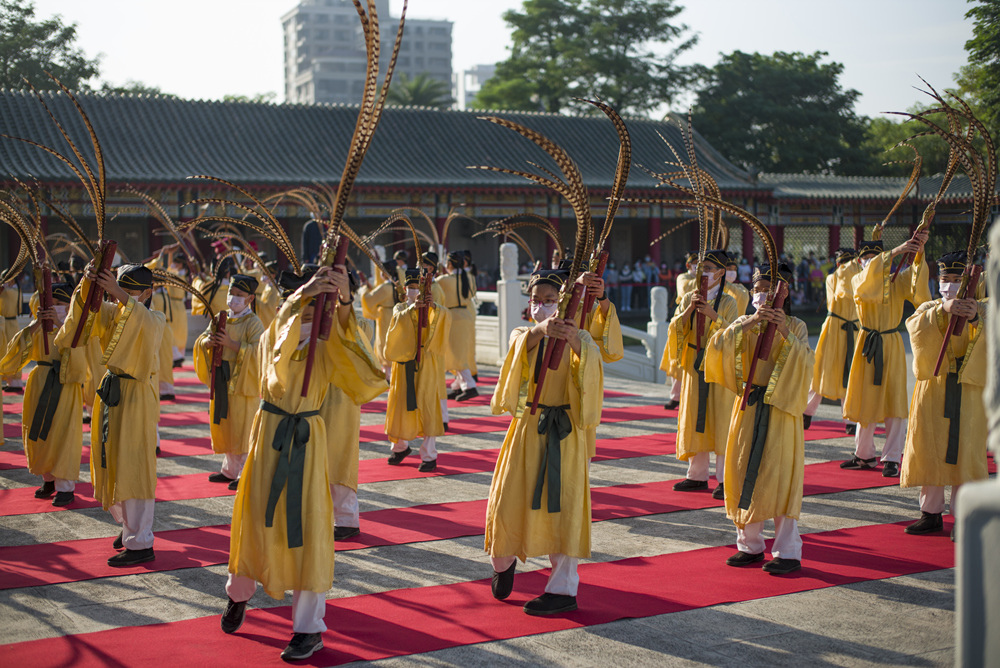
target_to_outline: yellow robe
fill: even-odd
[[[846,419],[863,424],[882,423],[887,417],[906,418],[908,414],[908,398],[905,351],[901,333],[895,332],[882,334],[883,358],[883,377],[881,386],[875,385],[875,365],[867,362],[863,349],[870,332],[865,331],[859,336],[854,354],[847,391],[843,403],[843,414]],[[905,300],[917,306],[930,299],[927,265],[921,253],[919,262],[902,271],[895,282],[891,282],[891,257],[888,251],[874,257],[865,269],[853,278],[854,299],[861,327],[884,332],[897,329],[901,323]]]
[[[934,376],[934,368],[950,318],[941,305],[941,299],[923,303],[906,322],[913,350],[913,370],[917,381],[914,389],[901,472],[901,486],[953,486],[988,477],[986,450],[987,426],[983,397],[988,367],[985,331],[987,305],[979,304],[979,321],[965,326],[961,335],[950,337],[947,358],[938,375]],[[945,417],[947,376],[956,372],[961,396],[957,460],[954,465],[945,462],[949,442],[950,418]],[[963,358],[960,370],[956,365],[957,358]]]
[[[385,354],[385,342],[395,303],[396,286],[391,282],[386,281],[374,288],[365,290],[361,293],[362,309],[364,317],[373,320],[375,324],[375,341],[374,348],[377,359],[384,367],[390,363]]]
[[[104,302],[97,313],[91,314],[83,336],[99,337],[103,353],[102,362],[110,372],[132,376],[120,380],[120,404],[109,409],[108,437],[102,448],[100,435],[104,427],[103,402],[99,395],[95,398],[92,431],[91,477],[95,497],[106,510],[115,504],[128,499],[155,499],[156,475],[156,428],[160,413],[157,377],[161,339],[167,334],[164,314],[153,312],[131,297],[125,305]],[[83,280],[74,293],[72,309],[56,336],[56,345],[69,346],[82,310],[83,296],[89,288],[89,281]],[[102,450],[105,451],[106,466],[102,464]]]
[[[251,312],[238,318],[227,319],[226,332],[229,337],[240,344],[238,352],[223,347],[223,361],[228,362],[230,369],[230,379],[227,385],[228,415],[216,425],[215,418],[215,399],[209,401],[210,431],[213,451],[219,454],[242,455],[250,451],[250,431],[254,416],[259,407],[260,365],[258,343],[265,329],[257,315]],[[193,348],[195,369],[199,378],[206,386],[210,386],[212,371],[212,349],[210,338],[215,326],[210,325],[209,329],[198,337]],[[221,390],[217,385],[216,394]]]
[[[59,479],[75,481],[79,479],[82,445],[82,386],[86,373],[85,348],[58,348],[49,335],[49,355],[45,354],[41,328],[32,335],[26,327],[11,340],[0,363],[0,372],[7,374],[18,373],[29,362],[59,362],[61,366],[58,376],[62,389],[52,420],[47,440],[29,438],[35,413],[43,408],[39,403],[45,383],[54,367],[38,364],[29,372],[25,389],[22,416],[22,435],[29,471],[37,475],[50,474]]]
[[[414,305],[400,304],[395,307],[387,335],[385,353],[388,360],[394,363],[389,390],[385,423],[386,436],[393,442],[406,441],[422,436],[437,436],[445,434],[441,412],[441,400],[446,398],[445,377],[445,367],[446,351],[449,344],[449,331],[451,312],[436,304],[428,312],[429,325],[423,333],[423,349],[421,362],[414,379],[417,409],[412,411],[406,410],[406,380],[405,363],[414,359],[416,352],[416,323],[419,309]]]
[[[624,348],[620,322],[618,318],[616,308],[613,303],[609,305],[608,314],[603,314],[599,304],[595,301],[595,306],[588,315],[586,328],[599,348],[604,363],[611,363],[621,360],[624,355]],[[592,459],[596,454],[596,427],[587,428],[588,456]]]
[[[211,308],[214,313],[219,313],[227,309],[227,302],[229,285],[228,283],[220,285],[213,296],[211,291],[213,282],[199,277],[194,279],[193,286],[202,292],[206,298],[211,300]],[[207,315],[204,304],[199,299],[192,299],[191,315]]]
[[[6,346],[15,338],[19,330],[17,320],[22,308],[22,299],[20,287],[16,285],[11,287],[5,285],[0,293],[0,343],[6,351]],[[10,380],[21,377],[21,372],[19,368],[18,370],[8,375],[3,376],[3,380]]]
[[[691,291],[684,296],[668,328],[668,343],[664,354],[671,355],[671,362],[676,369],[682,384],[678,417],[677,458],[686,462],[692,455],[704,452],[725,453],[726,437],[729,426],[731,407],[735,398],[732,390],[723,384],[709,382],[704,429],[702,433],[697,432],[697,421],[699,409],[699,375],[695,365],[697,355],[695,349],[697,334],[694,324],[695,313],[685,318],[680,316],[694,297]],[[729,326],[738,317],[736,300],[723,292],[719,300],[717,309],[718,317],[714,322],[706,318],[701,347],[707,353],[708,342],[715,333]],[[701,370],[706,369],[702,360]]]
[[[823,324],[815,353],[815,364],[811,390],[826,398],[833,400],[843,400],[846,394],[846,386],[844,376],[845,357],[853,359],[855,343],[862,338],[856,306],[853,296],[853,279],[862,269],[856,261],[850,261],[841,265],[826,278],[826,299],[828,314]],[[851,322],[855,327],[853,335],[843,328]]]
[[[335,385],[331,383],[326,399],[323,404],[321,416],[326,424],[329,450],[329,483],[345,486],[357,491],[358,485],[361,407]],[[367,321],[357,320],[352,312],[352,326],[358,328],[354,339],[368,351],[369,358],[374,359],[374,354],[370,347],[371,326]],[[381,374],[381,365],[373,369],[374,373]]]
[[[167,328],[161,338],[158,353],[159,366],[157,370],[156,379],[158,390],[160,387],[160,383],[166,383],[172,387],[174,384],[173,361],[173,349],[170,329],[167,323]]]
[[[280,295],[277,289],[268,279],[264,278],[259,283],[255,299],[256,313],[265,329],[266,329],[275,318],[280,299]]]
[[[743,332],[744,316],[713,336],[706,357],[706,377],[710,382],[722,384],[737,396],[732,405],[725,460],[725,496],[727,516],[739,527],[780,516],[799,518],[802,500],[804,469],[804,438],[802,421],[815,358],[809,347],[805,322],[793,317],[785,319],[790,331],[787,340],[776,332],[769,358],[757,363],[753,384],[768,387],[762,400],[771,407],[766,439],[755,486],[747,509],[738,508],[749,461],[755,417],[759,404],[748,405],[745,411],[740,410],[742,393],[759,334],[753,331]]]
[[[183,288],[172,286],[166,286],[154,292],[151,302],[152,309],[165,314],[168,331],[167,335],[171,346],[177,348],[182,351],[186,350],[188,335],[188,316],[185,302],[186,292]],[[146,265],[159,265],[156,261]],[[173,353],[171,353],[171,364],[173,360]]]
[[[603,370],[598,346],[586,330],[580,330],[581,350],[579,357],[567,344],[559,369],[548,371],[543,385],[539,408],[533,416],[529,409],[535,390],[535,367],[538,363],[538,348],[527,350],[528,326],[512,331],[509,348],[491,402],[493,414],[510,413],[513,418],[505,436],[491,484],[485,525],[485,550],[493,557],[517,556],[523,561],[530,557],[559,553],[578,558],[590,557],[591,506],[588,463],[591,457],[586,431],[599,425],[603,398]],[[547,476],[543,486],[539,509],[531,508],[548,436],[538,433],[538,423],[544,411],[543,406],[565,406],[571,425],[568,435],[559,444],[561,462],[559,512],[549,512]]]
[[[266,527],[266,512],[272,481],[282,454],[272,446],[278,426],[287,417],[261,410],[253,417],[250,453],[243,472],[233,508],[229,572],[257,580],[271,598],[281,599],[287,590],[325,592],[332,586],[334,567],[333,509],[330,489],[326,425],[320,414],[304,417],[298,427],[300,431],[308,424],[308,440],[304,447],[301,514],[303,545],[290,549],[287,534],[287,484],[281,490],[274,512],[272,527]],[[356,405],[369,401],[385,390],[386,385],[381,370],[350,328],[342,328],[336,318],[330,337],[317,345],[310,383],[306,397],[301,396],[307,348],[297,349],[301,324],[301,309],[306,299],[297,292],[283,303],[274,321],[260,338],[260,392],[264,400],[289,413],[295,414],[320,411],[331,383],[336,384]]]
[[[725,293],[731,296],[736,300],[737,308],[737,315],[746,315],[747,307],[750,301],[750,297],[749,292],[746,287],[738,283],[726,282],[724,288]]]
[[[683,296],[695,289],[695,274],[689,271],[687,271],[677,276],[676,283],[676,296],[675,300],[676,304],[680,304]]]
[[[458,274],[448,274],[437,278],[436,283],[443,290],[444,300],[441,304],[448,309],[450,317],[450,330],[449,339],[445,352],[445,369],[453,372],[475,368],[475,312],[470,308],[474,294],[472,277],[468,276],[470,289],[468,296],[464,297],[459,293],[461,289]]]
[[[101,362],[103,352],[100,339],[93,337],[81,342],[79,347],[84,348],[87,365],[87,371],[83,389],[83,401],[86,406],[93,407],[97,388],[107,368]]]

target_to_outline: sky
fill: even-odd
[[[920,85],[918,74],[938,89],[953,85],[955,73],[967,62],[963,44],[971,37],[972,24],[963,17],[970,5],[961,0],[679,0],[685,9],[677,18],[699,36],[699,44],[678,62],[714,65],[721,54],[738,50],[770,54],[776,51],[829,52],[826,61],[845,64],[841,85],[862,92],[855,111],[866,116],[906,109],[924,97],[913,87]],[[90,56],[101,54],[101,79],[117,84],[134,79],[189,99],[218,99],[227,94],[250,95],[275,91],[278,102],[284,98],[281,16],[295,6],[295,0],[35,0],[37,17],[61,14],[65,21],[78,23],[78,45]],[[457,71],[506,58],[510,32],[501,18],[505,10],[521,8],[522,0],[410,0],[408,17],[453,20],[453,69]],[[390,0],[393,14],[398,15],[403,0]]]

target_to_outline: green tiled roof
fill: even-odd
[[[248,185],[298,185],[315,181],[338,182],[357,115],[357,107],[333,105],[283,105],[230,102],[188,101],[163,97],[80,94],[79,99],[102,141],[109,181],[154,184],[178,183],[191,174],[205,173]],[[483,113],[412,108],[388,108],[384,115],[357,181],[360,186],[489,188],[534,187],[520,178],[466,167],[481,164],[524,169],[529,158],[554,169],[543,152],[525,139],[501,127],[476,119]],[[607,190],[612,183],[619,145],[613,126],[603,115],[584,117],[498,112],[546,135],[565,148],[578,163],[588,187]],[[0,91],[0,132],[32,139],[60,150],[68,150],[37,98],[24,91]],[[633,119],[627,121],[634,149],[630,188],[652,188],[656,182],[637,167],[638,163],[660,172],[671,154],[656,133],[668,138],[682,154],[680,131],[671,123]],[[49,182],[73,182],[70,170],[42,151],[14,140],[0,140],[0,162],[5,172]],[[701,165],[714,175],[722,188],[733,192],[757,190],[746,173],[723,158],[700,138],[695,139]],[[43,97],[80,145],[89,145],[84,128],[66,94],[45,92]]]
[[[907,182],[905,177],[859,177],[826,175],[770,174],[759,174],[758,183],[770,189],[776,199],[888,200],[893,201],[900,195]],[[911,197],[930,201],[937,193],[944,175],[921,176]],[[968,178],[959,172],[952,180],[945,199],[964,200],[971,199],[972,193]]]

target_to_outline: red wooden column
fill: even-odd
[[[784,234],[784,227],[776,225],[767,225],[768,228],[774,241],[776,247],[776,251],[779,255],[783,252]],[[761,258],[762,263],[765,258]]]
[[[864,240],[864,225],[854,225],[854,246],[856,250]]]
[[[558,198],[551,197],[547,197],[548,219],[556,230],[562,235],[562,230],[560,225],[561,217],[561,210]],[[546,242],[546,254],[542,262],[542,268],[550,268],[553,254],[556,249],[556,245],[553,239],[546,234],[545,236]],[[559,249],[561,253],[565,253],[567,249]]]
[[[660,236],[662,220],[659,216],[648,218],[648,242],[651,244],[649,250],[650,256],[656,260],[657,264],[662,260],[662,241],[658,241],[654,244],[653,242]]]
[[[742,257],[752,264],[754,255],[754,241],[756,233],[753,230],[748,224],[743,223],[742,246]]]
[[[828,240],[828,257],[833,257],[836,251],[840,246],[840,233],[841,227],[838,223],[830,226]]]

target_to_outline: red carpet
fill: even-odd
[[[113,555],[109,538],[77,540],[39,545],[0,547],[0,561],[6,568],[0,575],[0,590],[90,579],[125,573],[170,570],[174,562],[166,551],[171,549],[170,537],[180,531],[183,538],[172,542],[185,545],[184,558],[190,567],[224,563],[228,557],[228,525],[204,528],[157,532],[156,539],[166,538],[168,543],[156,543],[157,561],[130,569],[115,569],[105,566],[106,557]],[[338,551],[369,547],[448,539],[482,534],[486,499],[473,501],[423,505],[406,508],[394,508],[361,513],[362,533],[357,539],[339,542]],[[708,492],[676,492],[671,489],[675,480],[631,485],[592,488],[592,516],[594,521],[616,519],[722,506],[722,501],[714,500]],[[843,471],[836,462],[806,465],[804,493],[810,495],[894,485],[899,482],[894,478],[883,478],[878,471]],[[57,555],[61,563],[58,569],[51,568],[51,554]],[[192,533],[207,533],[191,539]],[[31,500],[46,506],[44,501]]]
[[[521,610],[522,604],[543,590],[547,570],[517,574],[514,594],[503,603],[492,600],[488,580],[401,590],[327,601],[326,621],[332,629],[323,635],[326,647],[302,665],[327,666],[358,660],[371,660],[606,623],[620,619],[644,617],[954,567],[954,546],[945,534],[934,537],[909,536],[901,530],[905,523],[896,523],[804,535],[804,570],[788,577],[767,576],[758,568],[727,568],[723,562],[735,549],[728,546],[580,566],[579,611],[550,618],[527,617]],[[167,657],[173,665],[241,666],[274,663],[291,635],[290,606],[261,610],[251,609],[241,630],[230,636],[219,630],[219,614],[178,622],[133,627],[13,644],[2,648],[8,665],[53,666],[144,666],[161,664]],[[489,572],[489,561],[483,557],[483,572]],[[129,651],[111,653],[112,648],[125,648]],[[220,592],[220,615],[225,595]]]

